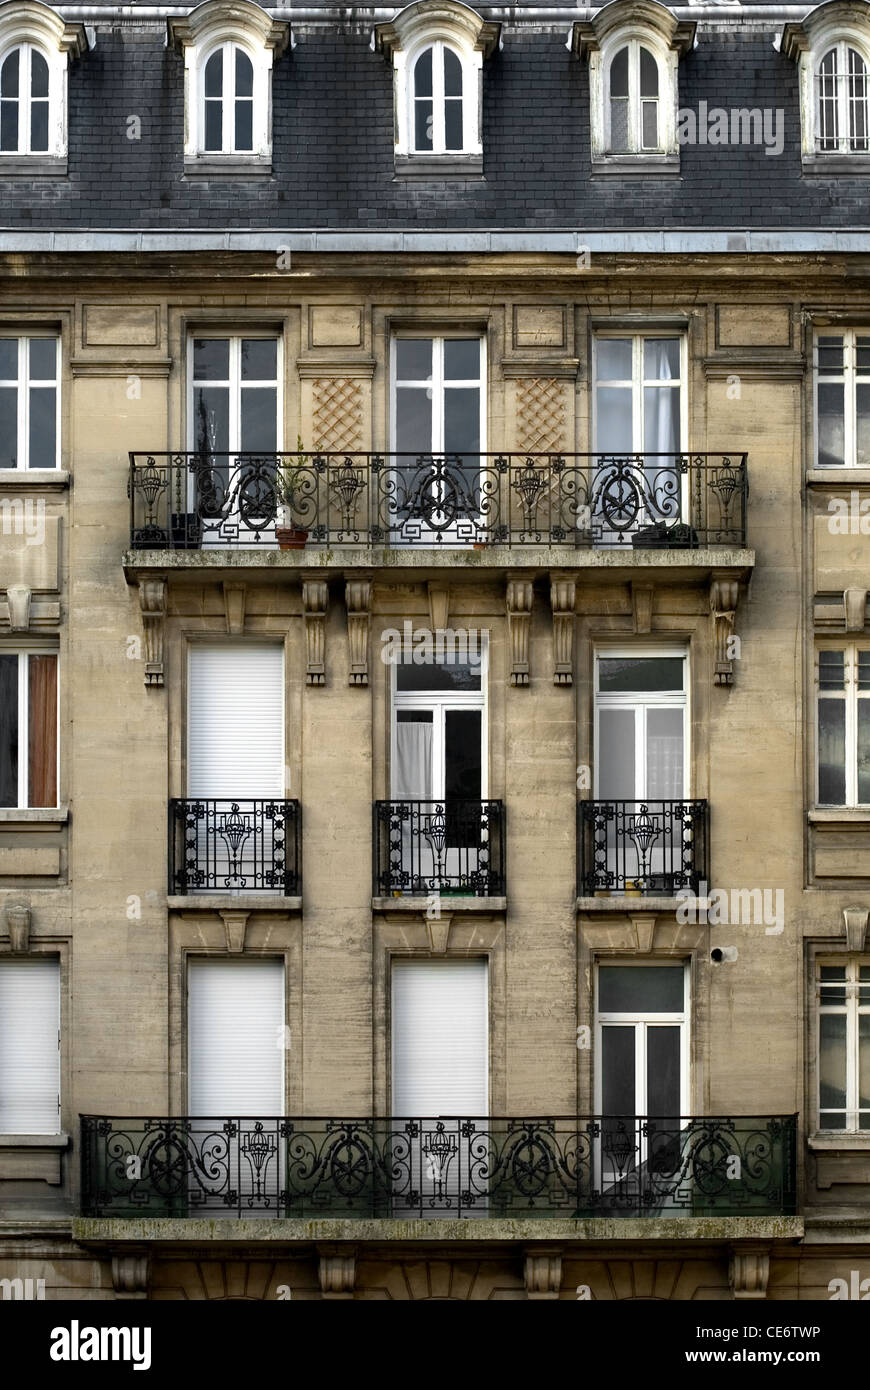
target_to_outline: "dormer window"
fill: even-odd
[[[10,0],[0,6],[0,174],[65,172],[67,147],[66,126],[66,75],[69,54],[78,55],[86,51],[87,43],[83,26],[65,24],[55,12],[36,0]]]
[[[276,22],[253,0],[207,0],[183,19],[169,19],[171,38],[183,48],[185,64],[185,174],[271,173],[271,89],[272,67],[289,42],[289,25]]]
[[[592,166],[595,173],[661,172],[679,169],[676,114],[678,102],[677,68],[680,55],[692,47],[695,25],[677,21],[671,12],[654,0],[613,0],[590,21],[574,24],[573,50],[589,63]]]
[[[801,110],[801,153],[804,174],[870,173],[870,5],[864,0],[829,0],[812,11],[800,24],[786,24],[779,42],[780,51],[798,63]]]
[[[395,112],[395,172],[418,177],[440,178],[446,175],[479,176],[483,171],[483,150],[481,129],[482,61],[497,45],[499,29],[456,0],[419,0],[399,13],[391,23],[377,26],[375,33],[377,44],[393,60]]]

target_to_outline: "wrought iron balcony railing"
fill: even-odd
[[[373,847],[374,861],[374,894],[380,896],[443,893],[483,896],[503,896],[505,889],[504,850],[504,808],[502,802],[450,799],[438,801],[414,800],[379,801],[374,803]]]
[[[378,546],[567,545],[578,547],[679,548],[744,546],[746,537],[747,467],[745,453],[526,454],[522,453],[460,455],[347,453],[265,454],[173,452],[130,455],[131,546],[135,549],[177,549],[277,545],[276,526],[293,528],[297,544]]]
[[[709,811],[707,800],[647,800],[643,801],[599,800],[578,802],[578,891],[581,897],[603,892],[672,896],[680,889],[691,889],[698,894],[701,881],[709,881],[707,856]]]
[[[169,801],[169,892],[175,894],[263,890],[295,897],[300,893],[301,871],[300,849],[301,807],[296,800],[184,798]]]
[[[225,1217],[332,1218],[509,1217],[546,1218],[788,1215],[795,1211],[796,1116],[659,1118],[634,1117],[466,1118],[117,1118],[82,1116],[82,1207],[84,1216]]]

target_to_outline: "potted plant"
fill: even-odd
[[[280,550],[304,549],[308,538],[309,530],[298,522],[302,503],[302,492],[310,460],[305,452],[301,436],[297,436],[297,453],[290,462],[279,466],[276,479],[276,496],[281,509],[281,525],[276,527],[276,538]]]

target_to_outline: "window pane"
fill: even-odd
[[[235,101],[235,123],[234,144],[235,150],[241,152],[253,150],[253,104],[251,100],[244,99]]]
[[[658,339],[654,338],[646,338],[643,343],[644,355],[644,381],[679,381],[680,377],[681,340],[677,338]]]
[[[651,52],[644,47],[640,48],[640,92],[642,97],[658,97],[658,69],[656,61]]]
[[[433,103],[429,99],[415,101],[415,151],[427,151],[433,148]]]
[[[854,49],[850,48],[848,52],[849,79],[848,94],[850,148],[858,151],[867,149],[867,77],[866,68],[862,58]]]
[[[818,371],[820,375],[842,375],[844,370],[844,338],[840,336],[820,336],[817,341]]]
[[[683,691],[684,660],[679,657],[621,657],[617,658],[600,658],[598,665],[599,671],[599,691],[607,692]]]
[[[52,807],[57,805],[57,657],[53,655],[31,655],[28,664],[29,698],[28,761],[29,807]]]
[[[856,388],[856,450],[855,465],[859,467],[870,467],[870,384],[857,383]]]
[[[629,104],[627,99],[619,98],[612,98],[610,105],[610,149],[614,152],[624,152],[630,149],[628,124]]]
[[[455,453],[478,453],[480,446],[480,388],[454,388],[445,389],[444,398],[444,444],[446,452]]]
[[[222,387],[197,387],[194,392],[193,408],[194,412],[194,449],[198,451],[215,452],[226,452],[229,448],[229,394],[227,389]]]
[[[16,807],[18,802],[18,655],[1,654],[0,659],[0,807]]]
[[[818,423],[818,466],[843,466],[845,461],[844,384],[828,382],[819,382],[817,393]]]
[[[20,49],[14,49],[6,58],[0,70],[0,95],[5,98],[14,98],[19,97]]]
[[[235,97],[253,97],[253,67],[250,59],[244,51],[237,47],[235,51]]]
[[[846,1109],[846,1014],[823,1014],[819,1016],[820,1050],[819,1068],[820,1078],[820,1106],[823,1128],[840,1127],[830,1124],[823,1112],[830,1110]]]
[[[819,66],[817,79],[818,101],[818,143],[821,150],[837,149],[838,143],[837,49],[831,49],[824,57]]]
[[[840,699],[820,698],[818,702],[818,715],[819,803],[823,805],[845,805],[845,702]]]
[[[859,1092],[858,1102],[860,1110],[870,1110],[870,1015],[860,1014],[859,1019]]]
[[[619,1027],[607,1026],[602,1031],[602,1108],[605,1116],[634,1115],[636,1107],[635,1061],[635,1029],[631,1027]]]
[[[820,1002],[824,1005],[846,1005],[846,971],[844,967],[824,967],[820,967]]]
[[[432,79],[433,65],[433,50],[429,47],[417,59],[414,70],[414,93],[416,97],[431,97],[433,93]]]
[[[425,388],[415,389],[399,389],[396,394],[396,448],[398,452],[419,453],[430,453],[432,449],[432,406],[431,391]]]
[[[856,751],[857,769],[857,799],[860,804],[870,804],[870,699],[864,698],[857,701],[857,747]]]
[[[56,375],[57,345],[56,339],[31,339],[29,343],[29,367],[31,380],[55,380]]]
[[[644,388],[644,448],[646,452],[672,454],[679,452],[680,442],[680,392],[678,387],[657,386]]]
[[[480,800],[481,795],[482,776],[481,755],[481,712],[477,710],[446,710],[445,715],[445,798]],[[478,833],[475,827],[475,839]]]
[[[445,47],[444,52],[444,89],[446,97],[462,97],[462,69],[460,60],[456,53]]]
[[[241,391],[241,431],[240,448],[246,452],[274,452],[277,448],[277,397],[275,388],[255,388],[247,387]]]
[[[684,970],[682,966],[600,966],[599,971],[599,1013],[681,1013],[684,1006]]]
[[[423,664],[399,664],[396,668],[396,691],[437,691],[470,692],[481,690],[481,665],[479,661],[456,660],[441,664],[434,661]],[[463,653],[460,642],[456,641],[455,652],[457,657],[470,654],[470,650]]]
[[[632,411],[632,391],[630,387],[598,387],[596,394],[596,450],[607,453],[631,453],[634,447]]]
[[[859,376],[870,376],[870,337],[861,336],[856,337],[856,347],[855,351],[856,363],[856,371]]]
[[[647,766],[646,793],[648,797],[670,800],[682,798],[684,790],[684,734],[682,709],[650,709],[647,714]]]
[[[38,101],[31,104],[31,126],[30,139],[31,151],[35,153],[48,151],[48,103],[44,101]]]
[[[219,49],[213,53],[206,64],[204,72],[204,96],[209,97],[222,97],[223,69],[223,49]]]
[[[49,94],[49,74],[48,65],[44,57],[38,51],[31,49],[31,98],[47,98]]]
[[[857,655],[858,677],[858,690],[870,690],[870,650],[859,650]]]
[[[0,468],[14,468],[18,466],[17,419],[17,411],[18,393],[16,388],[8,387],[0,387]]]
[[[646,1029],[647,1057],[647,1115],[663,1119],[678,1118],[681,1110],[680,1065],[681,1044],[680,1028],[675,1026],[664,1027],[658,1026]]]
[[[209,151],[221,151],[223,141],[222,102],[215,100],[206,100],[205,105],[205,117],[204,150]]]
[[[629,94],[629,51],[627,46],[619,50],[612,60],[610,71],[610,93],[612,97],[622,97],[627,98]]]
[[[398,380],[430,381],[432,377],[432,356],[433,344],[431,339],[403,339],[396,340],[396,374]]]
[[[845,653],[841,650],[820,650],[819,655],[819,682],[821,690],[843,690],[845,686]]]
[[[475,338],[469,340],[449,339],[444,342],[444,372],[446,380],[478,380],[480,375],[480,339]]]
[[[647,149],[656,149],[658,145],[658,125],[657,121],[658,107],[656,101],[643,101],[641,106],[642,122],[642,148]]]
[[[246,339],[241,342],[241,381],[275,381],[277,376],[277,339]]]
[[[0,380],[16,381],[18,376],[18,339],[0,338]]]
[[[32,388],[30,392],[30,407],[28,467],[33,468],[53,468],[57,466],[56,451],[56,389]]]
[[[1,100],[0,105],[0,151],[18,151],[18,105],[16,101]]]
[[[632,381],[632,343],[630,339],[616,339],[602,338],[597,340],[597,380],[602,381]]]
[[[461,99],[450,99],[445,101],[445,150],[456,151],[463,149],[463,124],[462,103]]]
[[[229,341],[225,339],[195,339],[193,347],[193,370],[194,380],[217,380],[226,381],[229,377]]]
[[[636,718],[634,710],[626,709],[602,709],[599,714],[598,781],[598,796],[604,800],[634,800],[636,792],[635,736]]]

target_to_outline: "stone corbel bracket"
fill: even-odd
[[[845,928],[845,934],[848,950],[854,953],[863,952],[867,931],[868,917],[870,917],[870,909],[858,906],[852,906],[842,909]]]
[[[145,646],[145,687],[164,687],[164,638],[166,611],[166,581],[164,577],[152,578],[141,578],[138,585],[140,606],[143,622]]]
[[[562,1279],[562,1254],[560,1249],[532,1249],[525,1252],[524,1277],[527,1298],[533,1300],[558,1300]]]
[[[845,632],[861,633],[864,631],[866,618],[867,590],[859,588],[846,588],[843,594],[844,618]]]
[[[149,1277],[150,1259],[148,1253],[132,1253],[116,1254],[112,1255],[112,1275],[113,1289],[120,1299],[147,1299]]]
[[[10,631],[26,631],[30,628],[31,618],[32,591],[29,586],[23,584],[13,584],[7,590],[7,598]]]
[[[328,605],[328,586],[325,580],[305,580],[302,586],[302,602],[307,651],[306,674],[306,683],[310,686],[325,686],[325,623]]]
[[[530,622],[533,599],[533,585],[530,579],[508,579],[506,589],[506,603],[510,648],[510,685],[516,687],[529,685],[530,677],[529,649]]]
[[[238,636],[243,634],[245,625],[246,587],[245,583],[232,583],[224,581],[222,587],[227,635]]]
[[[10,902],[5,905],[4,916],[10,939],[11,950],[13,954],[24,954],[29,951],[32,919],[31,907],[25,902]]]
[[[369,636],[371,615],[370,610],[372,584],[370,579],[356,579],[346,583],[345,595],[346,599],[349,651],[350,656],[349,685],[354,686],[367,686],[369,682],[368,661]]]
[[[319,1277],[323,1299],[352,1299],[354,1294],[356,1271],[356,1252],[354,1248],[337,1247],[325,1245],[318,1248],[319,1264]]]
[[[241,954],[244,950],[247,924],[250,913],[244,910],[240,911],[221,910],[220,914],[225,928],[227,952],[231,954]]]
[[[553,620],[554,663],[554,684],[558,686],[572,686],[573,680],[574,636],[576,585],[574,580],[551,577],[550,595]]]
[[[733,642],[735,638],[735,624],[739,593],[739,581],[731,576],[713,576],[710,588],[710,604],[713,626],[714,656],[714,686],[729,686],[733,684],[734,674],[734,657]]]
[[[770,1263],[769,1249],[762,1247],[734,1247],[731,1253],[729,1274],[732,1293],[735,1300],[763,1300],[767,1298]]]

